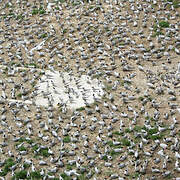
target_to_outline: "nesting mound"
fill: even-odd
[[[48,106],[50,104],[47,102],[53,102],[53,106],[61,105],[65,103],[67,107],[71,109],[76,109],[88,105],[86,104],[91,104],[94,102],[94,98],[102,98],[100,97],[104,94],[103,92],[102,85],[98,83],[98,80],[94,79],[92,80],[90,76],[84,75],[78,78],[69,73],[65,72],[61,72],[55,71],[54,72],[47,70],[37,85],[38,88],[38,92],[37,90],[38,95],[35,100],[36,105]]]

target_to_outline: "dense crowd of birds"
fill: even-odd
[[[120,179],[144,179],[148,180],[163,179],[180,179],[180,128],[179,124],[180,118],[180,39],[179,30],[180,24],[178,0],[93,0],[89,1],[75,0],[56,0],[52,1],[34,0],[0,0],[0,7],[0,179],[77,179]],[[70,109],[59,99],[58,107],[53,106],[52,98],[48,98],[48,106],[38,106],[34,101],[38,93],[38,83],[43,81],[42,77],[48,69],[52,72],[56,71],[60,73],[66,72],[75,77],[78,86],[78,79],[83,75],[87,75],[92,79],[97,79],[103,89],[104,95],[100,98],[94,97],[94,103],[87,103],[84,96],[86,106],[76,109]],[[67,94],[74,89],[67,86]],[[44,97],[49,96],[46,91]],[[85,88],[82,94],[86,94]]]
[[[80,108],[88,105],[93,103],[97,99],[104,95],[103,88],[104,87],[102,83],[101,83],[96,79],[91,79],[90,76],[84,75],[78,78],[73,75],[72,71],[68,72],[69,73],[54,71],[46,71],[44,76],[42,76],[40,81],[39,82],[36,86],[38,88],[37,92],[38,96],[36,96],[34,104],[45,106],[51,105],[56,107],[57,105],[66,106],[67,108],[74,109]]]

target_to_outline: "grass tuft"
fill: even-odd
[[[85,107],[79,107],[81,108],[77,108],[76,111],[81,111],[85,110]]]
[[[15,163],[13,159],[11,158],[10,158],[6,160],[5,163],[4,167],[0,173],[0,176],[6,176],[10,170],[10,166],[11,168],[14,164],[15,166]]]
[[[70,137],[68,136],[66,136],[63,140],[64,143],[70,143],[71,141]]]
[[[15,172],[15,174],[12,179],[14,180],[15,179],[26,179],[27,177],[27,171],[26,170],[22,170],[18,172]]]
[[[167,21],[161,21],[160,23],[159,21],[159,26],[162,28],[168,28],[169,26],[169,22]]]

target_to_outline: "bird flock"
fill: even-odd
[[[45,75],[41,77],[40,81],[37,85],[38,90],[37,91],[38,96],[36,96],[35,100],[35,104],[43,106],[47,106],[50,104],[54,106],[61,105],[61,106],[65,106],[71,109],[74,109],[81,108],[90,104],[94,103],[94,101],[104,95],[102,87],[104,86],[97,82],[97,80],[92,80],[89,76],[83,75],[79,78],[73,76],[71,72],[69,73],[60,72],[60,73],[55,71],[51,72],[52,71],[46,71]]]
[[[83,180],[87,179],[100,180],[118,179],[123,180],[135,179],[144,180],[169,179],[180,180],[180,46],[180,4],[178,0],[48,0],[0,0],[0,179],[5,180],[13,179],[74,180]]]

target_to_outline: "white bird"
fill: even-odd
[[[164,149],[168,148],[167,147],[167,145],[163,143],[161,143],[160,146],[161,147]]]
[[[39,165],[47,165],[47,163],[45,161],[41,160],[39,161]]]
[[[50,149],[48,149],[48,153],[52,155],[53,154],[54,154],[52,150]]]
[[[95,138],[100,142],[102,142],[102,140],[99,135]]]
[[[178,123],[176,117],[173,117],[173,121],[175,125],[176,124]]]
[[[167,164],[165,160],[163,163],[163,169],[166,169],[167,168]]]
[[[27,129],[29,137],[31,134],[32,136],[32,132],[28,127]]]
[[[175,168],[179,168],[179,161],[177,159],[175,163]]]
[[[175,152],[175,155],[176,159],[180,159],[180,154],[177,152]]]
[[[159,173],[161,171],[159,169],[155,168],[151,168],[152,172],[155,173]]]
[[[13,157],[13,154],[9,149],[8,154],[10,157]]]
[[[119,110],[118,109],[116,105],[112,105],[112,109],[115,111]]]
[[[61,176],[59,173],[59,180],[64,180]]]
[[[163,149],[159,151],[156,153],[162,157],[166,156],[165,155]]]
[[[48,131],[49,128],[48,127],[46,123],[45,122],[44,129],[46,131]]]
[[[138,158],[139,154],[137,149],[134,154],[135,158]]]
[[[176,74],[180,74],[180,63],[179,61]]]
[[[144,154],[147,156],[151,157],[152,155],[150,152],[146,151],[144,151]]]
[[[32,161],[27,159],[26,158],[24,162],[29,165],[31,165]]]
[[[132,107],[131,106],[127,106],[128,110],[128,111],[133,112],[134,111]]]
[[[104,105],[104,107],[109,107],[109,106],[105,100]]]
[[[48,119],[48,124],[52,124],[52,119]]]
[[[99,174],[100,174],[101,171],[96,167],[94,168],[96,173]]]
[[[41,169],[40,174],[42,176],[44,176],[45,172],[44,173],[44,169]]]
[[[56,173],[57,171],[57,167],[55,167],[48,170],[52,173]]]
[[[56,137],[57,137],[57,132],[53,130],[52,133],[53,136]]]
[[[31,168],[33,173],[34,172],[36,171],[35,165],[34,167],[33,162]]]

